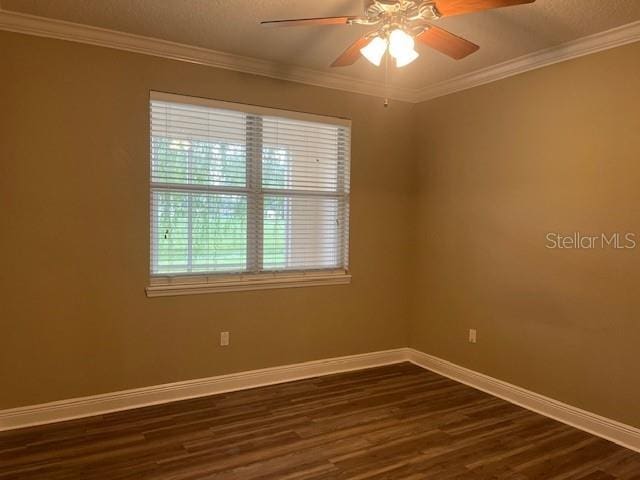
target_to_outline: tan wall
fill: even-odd
[[[640,250],[546,250],[546,232],[640,232],[640,43],[554,66],[422,104],[417,108],[395,101],[385,110],[379,99],[71,43],[0,33],[0,160],[2,274],[0,278],[0,408],[407,345],[606,416],[640,426],[638,365]],[[152,299],[143,296],[148,277],[148,93],[151,89],[353,118],[351,265],[354,278],[352,285]],[[217,347],[220,330],[231,330],[232,347]],[[478,328],[479,344],[466,343],[467,328]]]
[[[2,250],[0,344],[0,409],[15,406],[316,359],[406,346],[410,260],[403,247],[411,241],[413,157],[409,126],[411,105],[394,102],[386,110],[379,99],[111,50],[2,32],[0,36],[0,110],[0,190],[2,209],[0,242]],[[148,205],[148,97],[150,89],[353,118],[351,260],[353,279],[352,285],[147,299],[143,291],[148,281],[149,234]],[[220,330],[231,331],[231,347],[217,347]]]
[[[585,233],[634,232],[640,236],[640,43],[549,67],[422,104],[419,108],[420,140],[419,147],[420,185],[418,228],[418,278],[415,315],[410,333],[411,345],[434,355],[580,407],[640,427],[640,243],[635,250],[546,250],[546,232]],[[478,344],[467,344],[468,328],[478,328]]]

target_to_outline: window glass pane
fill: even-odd
[[[264,198],[263,207],[263,263],[265,269],[282,269],[286,268],[288,262],[289,242],[290,211],[289,198],[278,196],[268,196]]]
[[[192,194],[192,239],[193,251],[192,272],[242,270],[246,269],[247,253],[247,201],[245,195],[224,195]]]
[[[152,181],[158,183],[191,184],[219,186],[244,186],[246,182],[246,149],[244,145],[224,143],[214,143],[174,139],[163,137],[152,137]]]
[[[284,189],[291,188],[291,158],[287,149],[270,146],[264,146],[262,153],[262,163],[263,185],[271,188]]]
[[[154,227],[152,231],[154,250],[154,273],[167,273],[187,271],[188,265],[189,238],[188,225],[188,194],[173,192],[162,191],[153,193],[152,207],[154,219]]]
[[[247,262],[247,200],[245,195],[212,194],[183,192],[157,191],[153,194],[153,208],[155,223],[153,231],[154,252],[153,273],[164,274],[180,272],[191,273],[237,271],[245,270]]]
[[[151,110],[151,270],[154,276],[192,274],[347,268],[350,128],[341,122],[322,123],[321,117],[269,113],[224,103],[152,93]]]
[[[272,117],[264,117],[263,122],[263,187],[275,189],[290,189],[312,191],[325,191],[336,192],[340,187],[342,177],[344,180],[344,157],[343,128],[337,126]]]
[[[162,102],[152,102],[151,123],[152,136],[151,140],[152,182],[161,183],[188,184],[241,187],[246,185],[246,114],[237,112]]]
[[[341,220],[345,216],[341,204],[337,198],[294,196],[266,195],[264,201],[263,226],[263,269],[268,270],[289,270],[335,268],[342,264],[342,240],[344,236],[344,227]]]

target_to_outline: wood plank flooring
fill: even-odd
[[[62,479],[247,480],[355,480],[498,479],[527,480],[604,480],[611,479],[640,480],[640,455],[412,365],[399,364],[133,410],[62,423],[0,433],[0,480]]]

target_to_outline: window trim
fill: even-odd
[[[151,278],[151,284],[145,289],[148,297],[179,296],[183,295],[230,292],[270,289],[293,288],[315,286],[343,285],[351,283],[351,274],[346,270],[325,270],[290,272],[242,273],[223,275],[200,275],[188,276],[182,275],[174,277],[168,276],[155,276]]]
[[[179,103],[221,109],[232,110],[260,116],[274,116],[304,121],[329,124],[347,127],[351,127],[352,123],[350,119],[345,118],[320,115],[304,112],[271,108],[247,104],[183,95],[154,91],[150,91],[150,96],[149,101],[159,101]]]
[[[270,289],[293,288],[312,286],[342,285],[351,283],[351,275],[348,268],[311,270],[268,271],[258,272],[185,274],[181,273],[175,275],[150,273],[150,284],[145,288],[147,297],[157,297]],[[264,107],[161,92],[151,91],[149,101],[161,101],[187,104],[238,111],[248,114],[251,119],[259,121],[257,125],[247,131],[247,135],[255,135],[253,128],[261,128],[262,116],[273,116],[329,124],[351,128],[351,120],[347,119]],[[261,160],[257,162],[248,158],[247,185],[243,187],[215,187],[222,193],[237,193],[246,195],[247,202],[258,201],[270,193],[291,195],[290,191],[261,187]],[[263,227],[256,216],[253,222],[247,222],[247,269],[262,269],[261,261],[260,242],[250,242],[258,236],[256,230]],[[344,197],[339,193],[309,191],[304,193],[295,191],[295,195],[331,197]],[[347,231],[347,242],[341,242],[342,257],[349,251],[350,232]],[[163,186],[150,183],[150,195]],[[199,186],[185,185],[180,190],[200,190]],[[257,155],[261,158],[263,152],[247,151],[247,157]],[[350,193],[346,192],[347,211],[349,211]],[[150,244],[150,254],[154,252],[153,245]],[[150,224],[154,222],[156,218],[150,218]],[[171,185],[171,189],[175,191],[175,185]],[[207,188],[206,192],[211,192],[212,188]],[[344,183],[344,177],[338,180]],[[148,216],[153,217],[151,210]],[[149,138],[151,126],[149,124]]]

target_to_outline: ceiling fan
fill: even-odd
[[[387,51],[395,60],[397,67],[402,67],[414,61],[420,55],[415,50],[415,41],[426,44],[432,48],[457,60],[464,58],[478,50],[479,46],[430,23],[444,17],[477,12],[485,10],[523,4],[532,3],[536,0],[370,0],[363,16],[348,16],[262,21],[261,25],[281,27],[317,25],[361,25],[378,27],[354,42],[332,63],[331,67],[340,67],[354,64],[362,56],[378,67]]]

